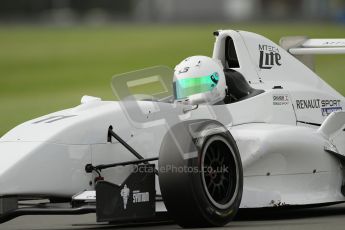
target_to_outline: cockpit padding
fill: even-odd
[[[256,89],[252,88],[243,76],[242,74],[232,69],[225,69],[224,71],[226,82],[228,88],[226,98],[225,96],[224,103],[227,103],[226,104],[235,102],[247,99],[251,97],[253,97],[260,94],[264,92],[264,90]]]

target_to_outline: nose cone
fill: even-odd
[[[20,162],[23,161],[36,147],[38,145],[32,142],[0,142],[0,178],[1,178],[0,183],[4,181],[2,179],[1,176],[2,176]]]
[[[28,142],[0,142],[0,195],[8,195],[10,190],[11,191],[15,190],[15,187],[19,187],[18,180],[25,180],[24,175],[19,174],[19,167],[22,167],[21,163],[36,149],[38,143]]]
[[[8,142],[0,141],[0,196],[13,195],[19,195],[23,196],[30,195],[42,196],[46,197],[53,196],[62,196],[69,197],[78,192],[90,188],[89,182],[91,175],[86,173],[84,169],[86,164],[91,163],[91,153],[90,146],[86,145],[66,145],[41,142]]]

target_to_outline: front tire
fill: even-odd
[[[243,172],[240,155],[235,141],[229,132],[221,123],[211,120],[198,120],[179,123],[172,127],[170,131],[165,135],[161,146],[159,158],[159,181],[163,199],[169,213],[180,226],[185,227],[200,227],[223,226],[232,220],[239,208],[242,196],[243,186]]]

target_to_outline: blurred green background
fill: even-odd
[[[110,82],[112,75],[133,70],[156,65],[165,65],[173,67],[185,57],[193,55],[212,55],[214,39],[212,32],[218,29],[236,29],[252,31],[263,35],[278,43],[281,36],[296,35],[306,35],[316,38],[340,38],[345,37],[344,25],[322,23],[315,24],[279,23],[277,24],[219,24],[176,25],[171,24],[159,25],[122,24],[101,26],[74,26],[64,27],[34,26],[0,26],[0,136],[18,124],[32,118],[66,108],[78,105],[83,94],[101,97],[105,100],[111,100],[115,97],[111,93]],[[318,74],[341,93],[345,96],[345,54],[336,56],[319,56],[316,60]]]

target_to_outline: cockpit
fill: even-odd
[[[264,90],[256,89],[251,86],[243,75],[238,71],[240,64],[232,38],[229,35],[225,40],[224,50],[222,63],[220,68],[216,70],[208,68],[211,71],[193,75],[193,71],[187,66],[177,70],[179,75],[192,72],[192,77],[176,79],[176,67],[175,71],[168,67],[162,66],[158,66],[113,76],[112,88],[115,95],[120,100],[131,98],[135,100],[148,100],[170,102],[177,100],[181,100],[195,94],[206,93],[212,96],[221,97],[222,99],[215,102],[211,100],[203,102],[211,104],[227,104],[245,100],[251,97],[255,96],[264,92]],[[219,95],[215,91],[220,85],[224,85],[224,95]],[[200,60],[192,65],[197,66],[202,65],[205,60]],[[224,77],[220,78],[220,73]]]
[[[225,38],[224,61],[224,71],[226,82],[228,88],[226,96],[224,99],[224,103],[227,104],[244,100],[255,96],[260,94],[264,92],[263,90],[252,88],[248,82],[245,77],[239,72],[235,70],[240,67],[240,65],[237,54],[233,39],[229,36]]]

